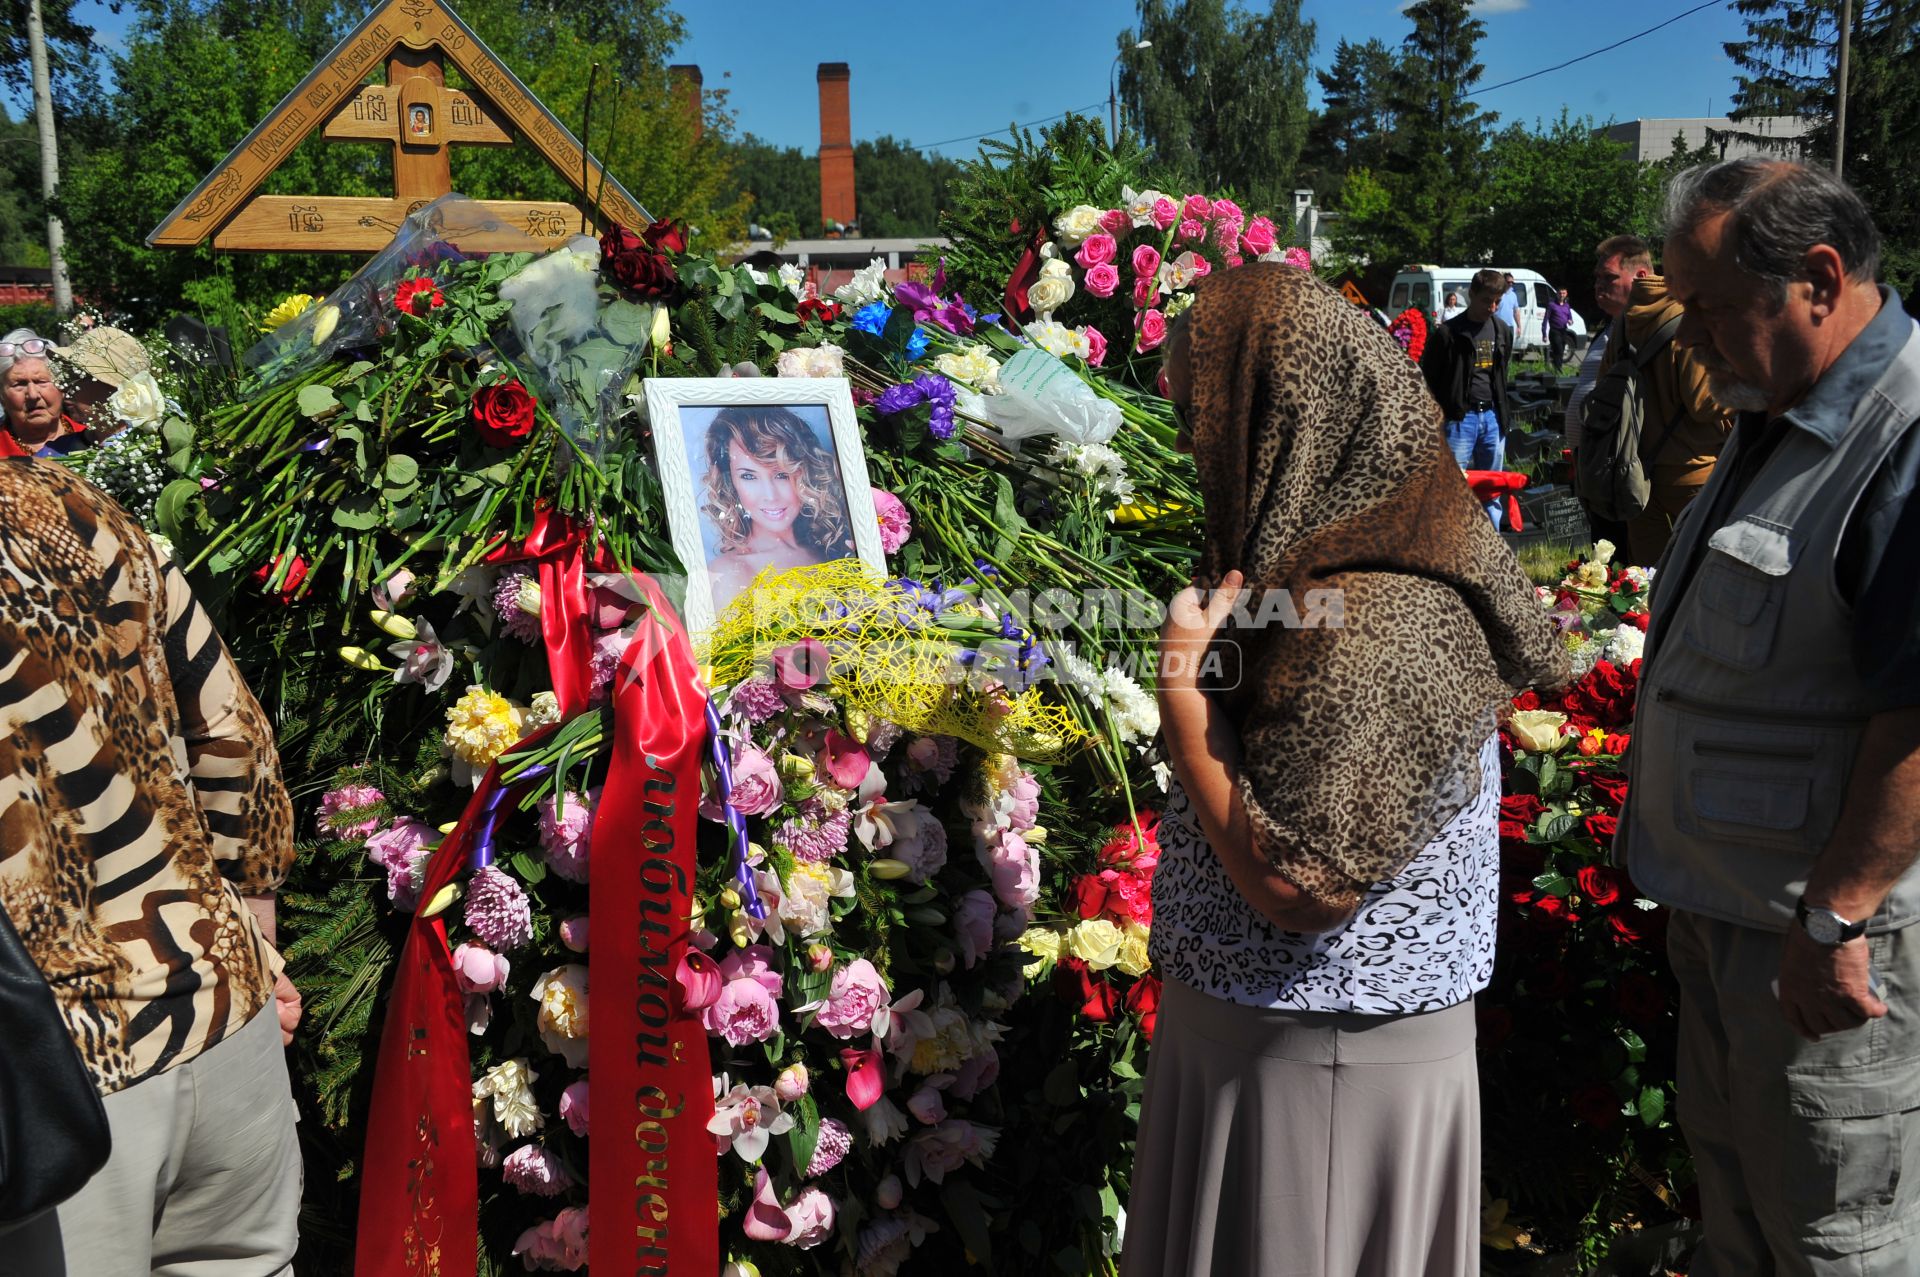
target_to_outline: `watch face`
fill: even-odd
[[[1809,908],[1806,912],[1804,926],[1810,937],[1822,945],[1833,946],[1841,943],[1843,931],[1843,920],[1829,910]]]

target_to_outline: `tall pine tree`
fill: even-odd
[[[1337,202],[1346,172],[1359,168],[1378,169],[1384,165],[1395,119],[1391,97],[1397,67],[1394,53],[1377,38],[1354,45],[1343,38],[1338,42],[1331,68],[1315,73],[1322,92],[1322,108],[1313,120],[1301,161],[1302,177],[1313,185],[1323,205]]]
[[[1472,15],[1468,0],[1421,0],[1406,10],[1415,25],[1405,40],[1390,99],[1397,123],[1386,172],[1380,175],[1392,197],[1391,222],[1410,257],[1449,265],[1465,247],[1466,229],[1483,203],[1488,135],[1496,115],[1479,110],[1470,95],[1485,71],[1476,54],[1485,26]]]
[[[1920,183],[1920,135],[1912,124],[1920,110],[1920,0],[1856,0],[1850,54],[1845,174],[1871,208],[1885,240],[1884,277],[1911,299],[1920,288],[1920,209],[1911,196]],[[1830,163],[1834,152],[1839,0],[1735,0],[1747,23],[1747,39],[1725,46],[1739,70],[1734,116],[1738,136],[1740,122],[1771,115],[1802,116],[1813,125],[1809,149],[1812,162]]]
[[[1160,163],[1206,193],[1232,191],[1254,208],[1282,207],[1293,184],[1310,117],[1305,84],[1314,45],[1314,24],[1301,18],[1301,0],[1270,0],[1264,13],[1229,7],[1224,0],[1139,0],[1139,28],[1121,34],[1120,87],[1128,123],[1145,136]],[[1140,39],[1152,40],[1152,49],[1134,50]]]

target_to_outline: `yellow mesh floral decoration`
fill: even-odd
[[[823,687],[854,722],[864,717],[884,719],[917,733],[951,735],[983,748],[1041,762],[1060,761],[1092,741],[1066,706],[1046,702],[1037,686],[1020,693],[978,691],[956,676],[956,640],[942,629],[974,630],[981,638],[998,638],[998,621],[976,605],[964,604],[945,612],[937,624],[919,607],[913,587],[889,581],[856,558],[762,573],[721,614],[704,644],[713,685],[729,687],[768,671],[773,650],[811,638],[823,643],[831,656]]]

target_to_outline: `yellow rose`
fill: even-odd
[[[1530,710],[1516,712],[1512,717],[1509,729],[1515,741],[1522,749],[1533,752],[1552,752],[1560,748],[1564,740],[1560,729],[1568,722],[1567,715],[1556,711]]]
[[[1125,937],[1120,927],[1109,920],[1097,918],[1083,921],[1072,928],[1067,939],[1067,950],[1073,956],[1082,960],[1092,969],[1099,970],[1114,966],[1120,959]]]
[[[1123,926],[1123,936],[1118,957],[1115,964],[1125,974],[1136,977],[1146,974],[1151,965],[1148,949],[1149,928],[1130,921]]]

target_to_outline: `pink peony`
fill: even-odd
[[[890,1005],[891,1000],[888,988],[871,963],[864,957],[835,970],[828,999],[817,1014],[815,1023],[835,1037],[843,1040],[868,1030],[877,1011]]]
[[[1189,242],[1203,240],[1207,233],[1207,225],[1204,221],[1190,219],[1181,222],[1178,229],[1177,234],[1180,240]]]
[[[676,966],[674,978],[680,993],[681,1005],[688,1011],[704,1011],[718,1000],[726,981],[721,969],[710,957],[689,946]]]
[[[861,742],[834,729],[829,729],[820,756],[820,761],[831,781],[842,789],[855,790],[859,788],[872,765],[871,757]]]
[[[851,1147],[851,1132],[845,1124],[834,1118],[826,1117],[821,1120],[814,1152],[803,1172],[805,1178],[812,1179],[829,1172],[842,1161]]]
[[[1182,203],[1182,213],[1185,218],[1203,222],[1211,218],[1214,210],[1214,203],[1202,194],[1188,194]]]
[[[1087,359],[1089,366],[1097,367],[1102,365],[1107,351],[1107,340],[1098,328],[1088,324],[1081,330],[1089,341],[1089,353]]]
[[[980,1091],[992,1086],[999,1076],[1000,1062],[996,1051],[991,1045],[971,1056],[961,1065],[949,1090],[955,1098],[969,1100],[975,1097]]]
[[[789,1225],[783,1241],[802,1250],[816,1247],[832,1233],[837,1213],[834,1200],[818,1187],[804,1187],[786,1209]]]
[[[794,1103],[810,1091],[810,1072],[804,1064],[794,1063],[783,1069],[776,1079],[774,1089],[776,1096],[784,1103]]]
[[[1132,270],[1136,277],[1150,279],[1156,275],[1162,260],[1159,252],[1150,245],[1142,244],[1134,249],[1131,260]]]
[[[572,952],[583,954],[589,952],[589,918],[585,915],[577,915],[563,920],[559,925],[559,933],[563,945]]]
[[[483,946],[469,943],[458,946],[451,954],[456,984],[464,994],[488,994],[499,990],[507,981],[510,968],[507,959],[490,951]]]
[[[885,1067],[883,1057],[879,1047],[851,1048],[841,1049],[840,1057],[847,1070],[846,1091],[849,1100],[858,1111],[870,1110],[883,1096],[885,1083]]]
[[[584,1079],[570,1084],[563,1092],[558,1105],[558,1114],[575,1136],[586,1137],[590,1134],[590,1092],[588,1082]]]
[[[1027,843],[1018,834],[1007,832],[996,840],[988,854],[988,866],[995,896],[1004,907],[1011,910],[1029,909],[1038,897],[1038,872],[1037,857]]]
[[[593,807],[597,803],[599,792],[597,788],[585,797],[568,789],[557,799],[550,796],[539,801],[538,836],[545,860],[556,875],[570,882],[587,883],[589,873],[589,854]]]
[[[954,913],[954,921],[964,967],[971,969],[991,948],[994,915],[996,911],[994,898],[985,891],[976,889],[968,892],[959,901]]]
[[[749,978],[729,981],[714,1002],[700,1014],[703,1025],[711,1035],[722,1037],[731,1045],[737,1047],[768,1040],[779,1031],[779,1011],[773,997],[759,981]]]
[[[764,816],[778,808],[784,799],[784,786],[776,766],[770,756],[756,746],[749,744],[740,747],[732,759],[731,770],[733,785],[727,800],[745,816]],[[719,819],[721,810],[703,805],[703,813]]]
[[[1167,328],[1166,318],[1162,312],[1156,309],[1148,309],[1142,313],[1137,349],[1142,352],[1150,351],[1160,346],[1165,340]]]
[[[933,1126],[946,1119],[947,1113],[940,1091],[930,1086],[922,1086],[908,1101],[908,1111],[923,1125]]]
[[[751,980],[759,984],[772,997],[777,998],[783,995],[783,978],[772,966],[773,951],[768,945],[752,945],[729,953],[719,964],[719,973],[726,981]]]
[[[1265,216],[1256,216],[1248,222],[1243,233],[1242,239],[1246,253],[1253,256],[1258,256],[1272,250],[1276,243],[1276,232],[1273,222]]]
[[[383,801],[384,796],[378,789],[362,784],[349,784],[323,794],[316,820],[318,832],[323,836],[347,840],[366,839],[380,828],[380,818],[370,810]]]
[[[825,678],[829,669],[829,658],[825,646],[817,640],[808,638],[792,645],[776,649],[772,655],[775,677],[781,688],[790,691],[803,691],[811,689]]]
[[[1125,236],[1132,228],[1132,219],[1124,209],[1111,209],[1102,213],[1097,221],[1108,234],[1117,238]]]
[[[1117,242],[1113,234],[1097,233],[1085,240],[1075,255],[1075,261],[1083,268],[1089,270],[1101,265],[1112,263],[1117,255]]]
[[[1110,298],[1121,283],[1118,268],[1109,262],[1090,267],[1087,271],[1083,283],[1088,294],[1098,298]]]
[[[516,1149],[505,1158],[501,1166],[503,1180],[523,1194],[554,1197],[572,1186],[574,1181],[563,1165],[541,1145],[529,1144]]]
[[[1021,770],[1007,789],[1012,802],[1009,818],[1012,826],[1017,832],[1033,828],[1037,822],[1041,789],[1039,782],[1032,772]]]
[[[487,865],[470,878],[464,916],[468,928],[483,942],[497,952],[508,952],[529,942],[532,938],[531,907],[519,883],[495,865]]]
[[[387,871],[389,900],[398,908],[409,911],[417,907],[420,880],[432,848],[439,840],[438,831],[413,818],[400,818],[366,841],[365,848],[370,859]]]
[[[893,493],[873,487],[872,492],[883,552],[890,554],[896,553],[912,535],[912,526],[909,511],[903,502]]]
[[[1168,198],[1162,197],[1156,201],[1152,207],[1151,214],[1154,226],[1162,232],[1168,229],[1181,219],[1181,208]]]
[[[887,848],[889,856],[909,866],[908,878],[917,884],[923,884],[946,865],[948,852],[948,840],[944,825],[931,813],[923,811],[911,830],[897,829],[894,840]]]

